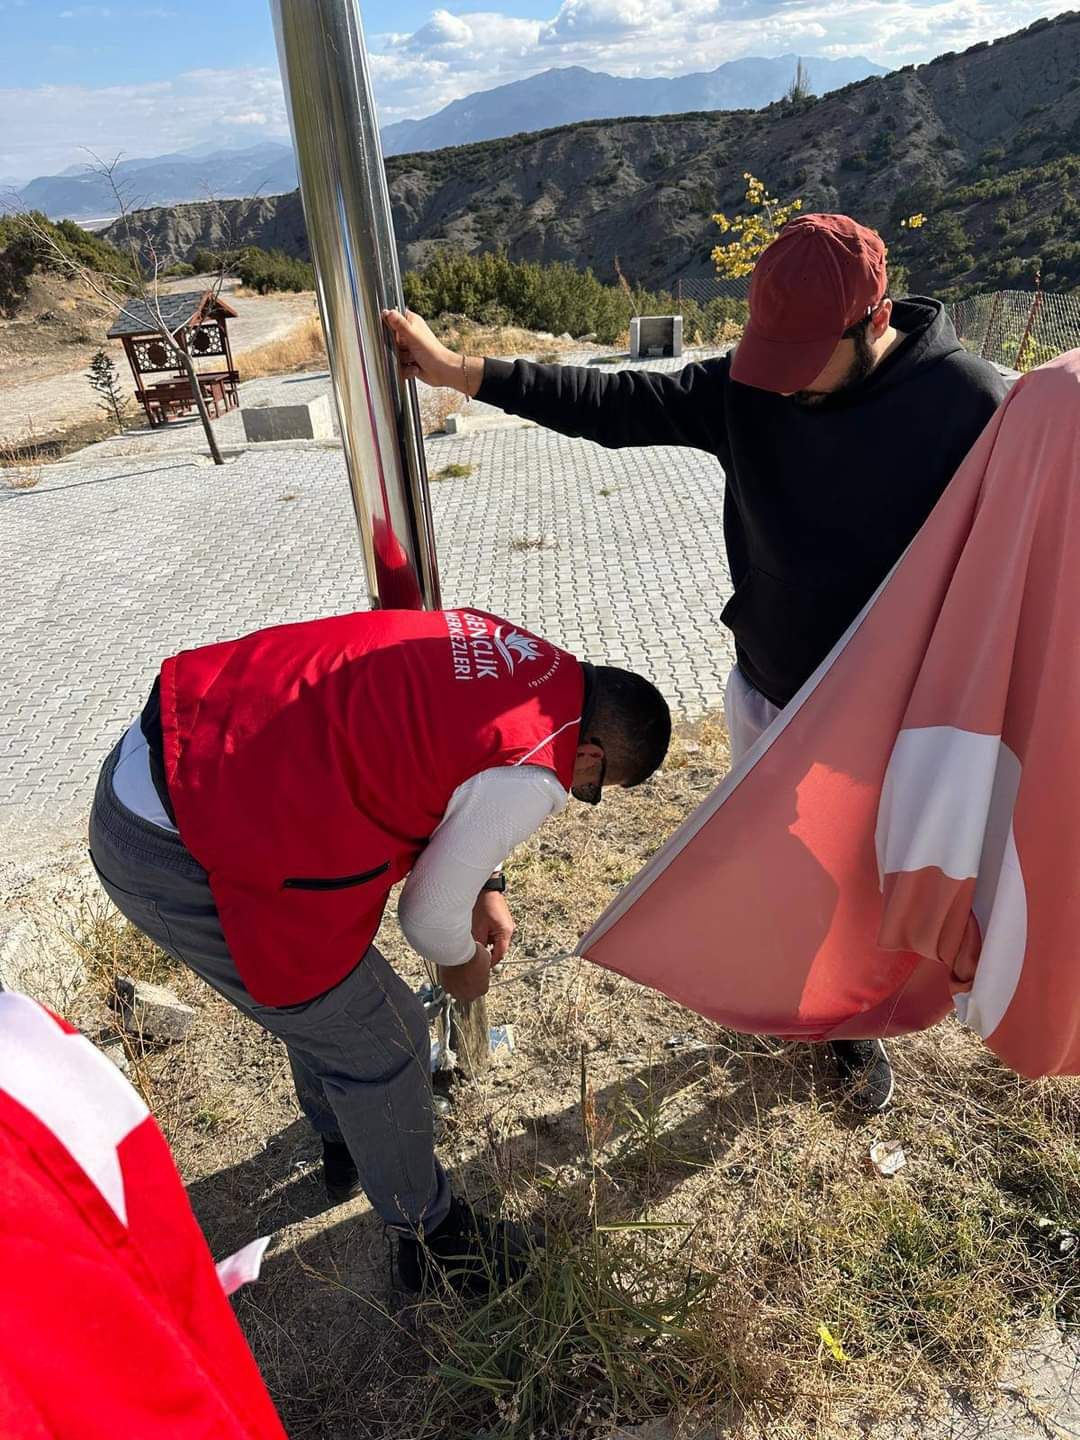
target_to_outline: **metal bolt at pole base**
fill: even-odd
[[[288,107],[306,224],[350,484],[372,607],[388,608],[439,608],[440,591],[420,420],[414,383],[401,381],[394,349],[380,316],[385,307],[403,308],[403,297],[387,186],[359,9],[356,0],[271,0],[282,78]]]

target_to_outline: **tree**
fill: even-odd
[[[711,217],[723,234],[731,233],[735,237],[726,244],[715,247],[711,256],[719,276],[730,279],[741,278],[751,273],[758,258],[793,216],[803,209],[803,200],[797,198],[783,205],[768,193],[764,184],[746,171],[743,177],[747,183],[746,200],[751,212],[730,220],[721,212]]]
[[[37,248],[30,234],[19,233],[12,236],[0,249],[0,315],[15,315],[29,288],[30,280],[37,263]]]
[[[787,103],[796,104],[811,97],[809,73],[801,57],[797,61],[796,70],[791,84],[786,94]]]
[[[91,359],[87,376],[90,386],[99,396],[98,406],[115,420],[119,433],[123,432],[128,400],[121,387],[116,366],[111,356],[104,349],[99,349]]]
[[[164,271],[179,257],[160,253],[151,235],[137,224],[135,204],[116,174],[120,156],[107,163],[91,153],[93,168],[110,186],[119,216],[118,222],[123,238],[120,249],[124,265],[110,265],[107,259],[89,258],[65,242],[64,237],[40,213],[21,211],[13,218],[32,239],[47,265],[82,282],[94,295],[122,315],[143,324],[149,315],[157,336],[173,363],[188,381],[214,464],[224,464],[193,357],[172,332],[162,313]],[[230,254],[222,252],[209,292],[215,298],[220,292],[229,264]]]

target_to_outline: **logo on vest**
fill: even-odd
[[[514,674],[517,662],[534,661],[540,658],[540,642],[532,638],[520,634],[514,630],[508,631],[504,640],[502,636],[502,626],[495,631],[494,642],[510,673]]]
[[[505,631],[501,624],[492,634],[485,617],[467,612],[447,611],[446,618],[450,640],[454,677],[460,680],[497,679],[504,675],[513,676],[520,664],[540,659],[542,654],[540,641],[511,629]]]

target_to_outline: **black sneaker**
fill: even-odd
[[[323,1169],[326,1194],[332,1204],[340,1204],[363,1194],[356,1166],[346,1144],[342,1141],[331,1141],[324,1138],[322,1142],[323,1148]]]
[[[403,1234],[399,1239],[397,1255],[398,1271],[402,1286],[415,1294],[441,1281],[463,1295],[477,1295],[504,1288],[521,1278],[527,1272],[530,1249],[543,1241],[539,1235],[532,1235],[523,1227],[508,1221],[495,1221],[475,1211],[464,1201],[454,1198],[446,1219],[423,1237]]]
[[[880,1039],[868,1040],[840,1040],[829,1043],[829,1047],[850,1105],[860,1113],[869,1114],[881,1112],[891,1103],[895,1086],[895,1077],[885,1046]]]

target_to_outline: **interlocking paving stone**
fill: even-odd
[[[98,765],[142,702],[164,655],[264,626],[367,605],[359,548],[342,454],[336,448],[309,446],[244,449],[222,469],[173,446],[178,431],[165,430],[161,452],[118,455],[99,445],[53,468],[34,490],[0,489],[0,637],[0,823],[39,811],[53,822],[79,822],[89,806]],[[731,590],[722,541],[723,474],[713,459],[698,452],[668,449],[610,451],[533,427],[510,427],[427,441],[432,472],[451,462],[473,466],[472,475],[431,484],[445,604],[469,604],[508,615],[592,660],[632,665],[656,680],[678,708],[690,714],[716,704],[733,655],[719,616]],[[325,377],[303,377],[290,387],[293,395],[326,387]],[[260,398],[272,398],[289,380],[251,382]]]

